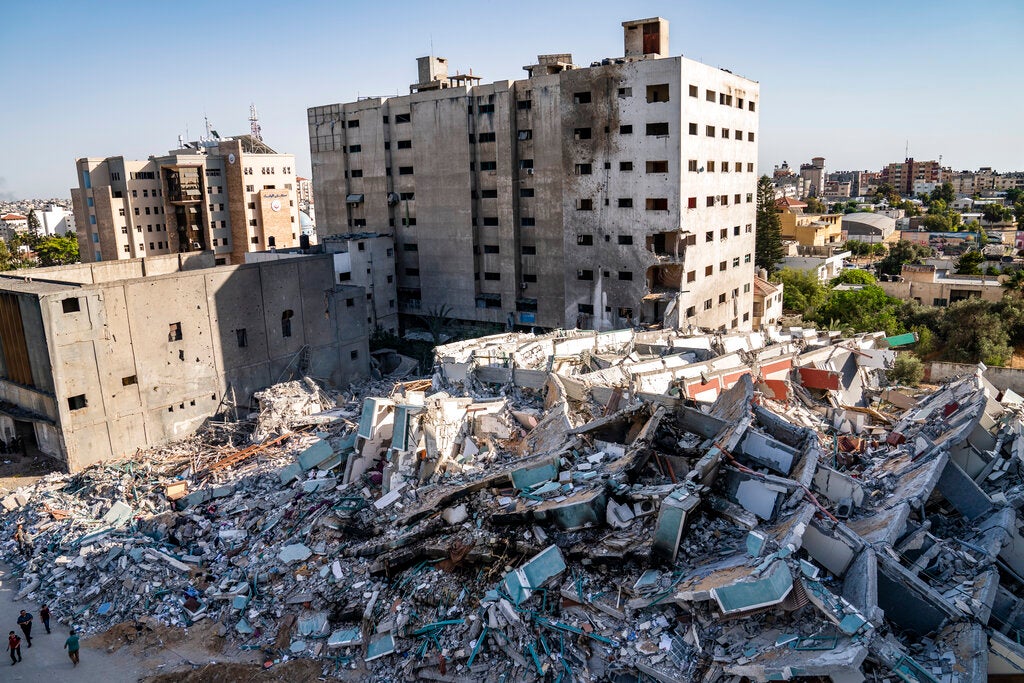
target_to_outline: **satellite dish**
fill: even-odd
[[[394,192],[389,192],[387,196],[387,201],[389,206],[393,206],[397,204],[401,200],[398,194]]]

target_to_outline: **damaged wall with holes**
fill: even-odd
[[[227,401],[244,408],[257,390],[292,376],[312,376],[337,385],[368,375],[369,363],[365,292],[360,288],[335,285],[331,256],[313,256],[251,265],[215,267],[120,280],[100,278],[95,285],[4,278],[0,286],[20,304],[19,326],[5,325],[0,331],[5,360],[1,412],[8,416],[30,447],[61,461],[71,472],[95,462],[133,453],[137,448],[189,435]],[[19,366],[25,356],[31,373]],[[26,356],[17,349],[32,349]]]

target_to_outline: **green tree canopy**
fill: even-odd
[[[879,265],[880,271],[885,274],[894,275],[899,275],[903,264],[917,262],[921,259],[932,255],[932,251],[929,247],[922,245],[917,245],[905,240],[900,240],[889,248],[888,253]]]
[[[816,309],[825,299],[827,291],[824,286],[813,272],[784,268],[775,275],[774,280],[783,284],[783,306],[786,311],[800,314],[806,317],[813,315]]]
[[[862,332],[882,330],[891,335],[905,331],[903,325],[897,316],[897,312],[902,303],[899,299],[888,296],[878,285],[870,284],[856,290],[831,290],[825,301],[816,311],[814,318],[819,324],[830,327],[837,323],[844,329],[851,329],[856,332]]]
[[[861,269],[845,269],[835,278],[831,280],[830,285],[833,287],[840,284],[851,284],[868,285],[877,283],[876,278],[868,271]]]
[[[778,262],[783,256],[783,247],[781,233],[781,221],[775,203],[775,193],[772,181],[768,176],[762,176],[758,182],[755,245],[755,263],[757,267],[767,270],[770,275],[778,270]]]
[[[41,266],[50,266],[71,264],[79,261],[79,252],[78,241],[76,237],[61,236],[51,236],[40,241],[35,247],[35,252]]]
[[[962,254],[956,263],[956,274],[971,275],[982,275],[981,265],[985,259],[984,255],[979,251],[975,249],[971,249]]]
[[[924,376],[924,370],[923,365],[919,359],[910,352],[899,353],[895,360],[893,368],[885,372],[889,383],[910,386],[915,386],[920,383]]]
[[[955,302],[946,309],[940,323],[940,334],[946,342],[946,356],[955,361],[972,363],[980,361],[990,365],[1005,365],[1012,356],[1009,333],[1003,319],[990,303],[979,298],[973,298]]]
[[[984,206],[982,210],[982,216],[985,221],[991,223],[996,223],[1001,222],[1007,217],[1008,211],[1002,205],[993,203]]]
[[[823,214],[827,213],[827,208],[823,202],[814,197],[808,197],[801,200],[808,205],[807,206],[804,213],[813,214]]]

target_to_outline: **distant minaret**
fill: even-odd
[[[255,140],[262,141],[261,129],[258,118],[257,112],[254,103],[250,105],[250,129],[251,135]]]

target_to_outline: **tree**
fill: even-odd
[[[927,231],[934,232],[949,232],[953,231],[953,223],[951,217],[945,213],[938,213],[934,214],[930,213],[923,217],[922,221],[922,225]]]
[[[783,294],[783,308],[787,311],[801,314],[806,317],[813,315],[815,310],[825,299],[827,293],[826,289],[813,272],[785,268],[778,272],[774,279],[784,285]]]
[[[14,264],[14,260],[10,251],[5,241],[0,240],[0,271],[5,271],[18,267]]]
[[[882,183],[876,187],[874,195],[876,201],[886,200],[890,205],[894,205],[900,201],[901,197],[894,187],[889,183]]]
[[[71,264],[79,261],[79,248],[77,238],[65,236],[64,237],[52,236],[42,240],[35,246],[35,252],[42,266],[50,266]]]
[[[957,261],[955,273],[965,275],[981,275],[982,271],[980,266],[985,260],[984,255],[978,250],[972,249],[963,253]]]
[[[1000,204],[992,203],[984,205],[982,212],[982,216],[985,221],[989,223],[998,223],[1003,221],[1007,216],[1008,211]]]
[[[27,227],[30,238],[30,240],[37,240],[40,236],[41,227],[40,222],[36,214],[34,209],[31,209],[28,214],[27,219]]]
[[[419,316],[426,326],[428,331],[431,335],[435,346],[440,345],[444,340],[445,332],[451,320],[450,314],[452,310],[450,306],[444,304],[439,307],[431,308],[423,315]]]
[[[916,356],[909,352],[899,353],[895,360],[893,368],[886,372],[887,378],[891,384],[914,386],[918,385],[923,378],[924,374],[924,369],[922,363]]]
[[[823,214],[827,213],[827,208],[823,202],[814,197],[808,197],[801,200],[808,205],[804,211],[809,214]]]
[[[946,354],[954,361],[973,363],[980,361],[993,366],[1004,365],[1012,357],[1012,350],[1009,345],[1010,337],[1004,321],[991,303],[977,297],[955,302],[948,307],[944,313],[940,325],[940,334],[946,342]]]
[[[931,198],[934,200],[941,200],[948,204],[955,200],[955,192],[953,186],[950,182],[945,182],[940,186],[934,188],[931,194]]]
[[[835,278],[831,280],[830,286],[834,287],[840,284],[868,285],[872,285],[877,282],[876,278],[866,270],[858,269],[845,269]]]
[[[888,334],[898,334],[904,330],[902,323],[896,315],[902,301],[889,296],[877,285],[869,284],[855,290],[842,290],[834,289],[829,292],[825,301],[816,311],[813,319],[822,324],[829,325],[834,321],[840,323],[844,329],[851,329],[857,332],[883,330]]]
[[[908,241],[901,240],[890,247],[889,252],[879,264],[880,272],[889,275],[899,275],[903,264],[916,262],[923,258],[932,255],[932,251],[928,246],[914,244]]]
[[[767,270],[770,275],[778,271],[778,262],[783,256],[783,247],[781,235],[781,219],[776,208],[774,187],[771,178],[764,176],[759,179],[757,194],[756,230],[755,241],[755,263],[757,267]]]

